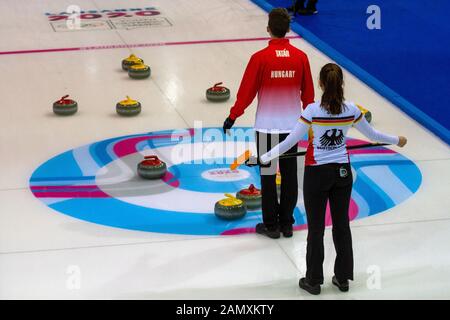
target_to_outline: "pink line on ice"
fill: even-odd
[[[52,185],[54,186],[31,186],[31,189],[34,190],[49,190],[68,189],[99,189],[98,186],[94,185],[70,185],[66,186],[60,185],[56,186]]]
[[[59,52],[78,51],[97,50],[112,49],[135,48],[167,46],[186,45],[208,44],[217,43],[249,42],[254,41],[266,41],[271,39],[267,37],[259,37],[257,38],[247,38],[225,39],[200,40],[192,41],[163,42],[148,43],[134,44],[110,45],[98,45],[79,47],[54,48],[44,49],[19,50],[11,51],[1,51],[0,55],[8,55],[27,54],[44,53]],[[290,36],[286,38],[293,39],[298,39],[302,37],[298,36]]]
[[[111,196],[101,191],[93,191],[91,192],[87,191],[85,192],[33,192],[34,195],[38,198],[110,198]]]
[[[221,233],[221,235],[237,235],[247,233],[255,233],[255,229],[254,227],[252,228],[238,228],[227,230]]]
[[[171,173],[167,171],[165,175],[161,178],[162,180],[163,181],[169,185],[175,188],[178,188],[180,184],[179,180],[174,178],[176,177]]]
[[[355,154],[395,154],[396,152],[392,150],[388,149],[377,149],[377,147],[373,147],[375,148],[361,149],[348,150],[348,152],[350,155]]]

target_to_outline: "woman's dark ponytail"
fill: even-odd
[[[323,93],[321,101],[321,106],[327,110],[330,114],[335,115],[342,113],[344,105],[343,77],[343,71],[337,64],[329,63],[322,68],[320,72],[320,80],[322,84],[323,88]]]

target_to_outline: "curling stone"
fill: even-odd
[[[359,105],[357,105],[357,106],[360,110],[366,119],[368,123],[370,123],[372,119],[372,115],[370,111]]]
[[[138,164],[137,172],[139,176],[143,178],[153,180],[162,178],[166,174],[167,168],[166,164],[162,161],[155,155],[145,156],[143,161]]]
[[[276,184],[277,196],[280,197],[281,191],[281,175],[279,171],[276,174]]]
[[[229,194],[225,194],[226,198],[216,202],[214,209],[215,214],[218,218],[226,220],[235,220],[244,217],[247,211],[243,201]]]
[[[121,101],[116,104],[116,112],[120,115],[127,116],[131,116],[139,114],[141,111],[141,105],[139,101],[133,100],[128,96],[127,95],[127,99]]]
[[[71,99],[68,99],[69,95],[65,95],[59,100],[53,103],[53,111],[55,114],[62,115],[71,115],[77,112],[78,108],[77,102]]]
[[[222,82],[218,83],[217,83],[212,87],[207,89],[206,92],[206,96],[207,100],[216,102],[221,101],[225,101],[229,99],[230,97],[230,90],[222,85]]]
[[[133,65],[139,64],[143,64],[144,63],[143,59],[139,58],[133,54],[132,54],[127,58],[122,60],[122,68],[124,71],[128,71],[129,67]]]
[[[257,189],[253,184],[251,184],[248,189],[243,189],[239,191],[236,195],[236,198],[242,200],[248,210],[255,210],[261,208],[262,203],[260,202],[262,201],[261,190]]]
[[[128,72],[129,77],[133,78],[134,79],[144,79],[149,77],[151,73],[151,71],[150,67],[142,63],[138,64],[135,64],[129,67]]]

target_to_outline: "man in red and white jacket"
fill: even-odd
[[[237,100],[223,126],[224,133],[230,129],[236,120],[252,102],[257,94],[258,98],[255,126],[258,154],[264,154],[279,142],[284,140],[294,127],[301,114],[302,106],[305,107],[314,101],[314,89],[308,57],[305,53],[291,45],[285,35],[289,31],[290,17],[286,9],[282,8],[275,8],[269,14],[269,20],[267,30],[272,38],[267,47],[253,54],[246,69],[237,96]],[[280,238],[280,230],[286,238],[292,236],[293,214],[297,202],[298,192],[297,167],[296,158],[279,159],[279,165],[281,177],[281,186],[280,203],[278,199],[276,189],[276,171],[264,172],[264,168],[261,169],[262,206],[263,218],[263,223],[256,225],[256,232],[266,235],[272,238]],[[296,146],[288,151],[288,153],[298,151]]]

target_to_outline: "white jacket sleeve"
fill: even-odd
[[[387,135],[376,130],[371,126],[363,116],[361,120],[354,124],[354,127],[368,138],[373,141],[385,143],[394,144],[394,145],[398,144],[399,140],[398,136]]]
[[[303,136],[308,132],[309,127],[310,126],[300,120],[296,125],[293,131],[289,134],[285,140],[278,144],[269,151],[260,157],[261,162],[266,163],[278,157],[287,151],[291,148],[298,143]]]

